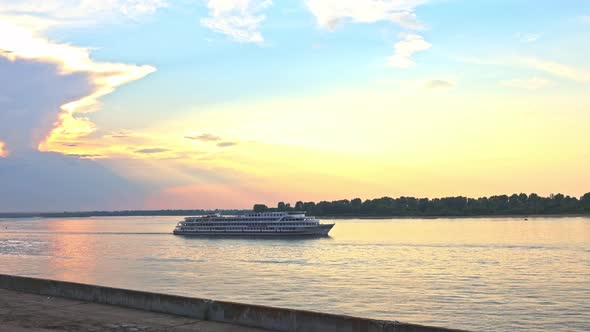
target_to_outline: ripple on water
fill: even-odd
[[[87,218],[83,220],[3,220],[4,229],[0,229],[0,272],[94,283],[110,286],[172,293],[182,295],[363,316],[483,331],[590,331],[590,219],[568,218],[530,220],[524,223],[508,219],[367,220],[337,221],[331,238],[299,241],[250,239],[209,239],[177,237],[170,234],[177,217],[145,218],[124,218]]]

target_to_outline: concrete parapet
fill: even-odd
[[[443,332],[460,331],[450,329],[387,321],[307,311],[237,303],[139,291],[61,281],[0,274],[0,288],[42,295],[67,298],[90,302],[152,311],[190,317],[202,320],[206,320],[286,332],[313,331],[324,332]]]

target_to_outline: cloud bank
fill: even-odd
[[[74,144],[71,140],[91,134],[95,129],[94,124],[86,117],[87,113],[99,110],[98,98],[112,92],[119,86],[141,78],[154,71],[154,67],[117,63],[97,62],[92,59],[87,48],[54,42],[44,37],[46,29],[66,24],[85,24],[116,16],[134,17],[152,12],[164,4],[160,1],[120,1],[99,2],[79,1],[25,1],[0,3],[0,122],[0,197],[0,210],[9,211],[44,210],[75,210],[95,208],[115,208],[119,202],[133,207],[142,197],[137,185],[121,178],[96,161],[87,158],[100,157],[93,153],[66,155],[58,153],[66,146]],[[119,10],[114,14],[110,12],[115,8]]]
[[[414,11],[417,6],[427,2],[424,0],[368,0],[364,1],[352,0],[306,0],[307,6],[316,19],[318,24],[322,27],[333,29],[338,22],[343,21],[350,21],[358,23],[374,23],[380,21],[389,21],[406,28],[415,30],[423,28],[423,24],[418,21]]]
[[[590,71],[580,68],[576,68],[565,64],[530,56],[523,56],[521,57],[516,57],[512,60],[515,64],[545,72],[552,75],[580,82],[590,82]]]
[[[0,141],[0,158],[5,158],[8,154],[8,150],[7,150],[4,142],[2,141]]]
[[[11,60],[0,56],[0,90],[4,96],[0,106],[0,138],[5,144],[5,149],[13,153],[17,153],[21,151],[36,150],[38,145],[45,140],[59,121],[61,112],[60,107],[72,100],[76,100],[92,93],[93,87],[87,74],[79,73],[63,75],[54,64],[20,59]]]
[[[272,0],[209,0],[207,4],[209,11],[209,16],[200,20],[201,25],[219,33],[225,34],[233,40],[245,43],[260,43],[264,41],[263,35],[259,32],[259,26],[266,18],[262,11],[272,5]]]
[[[316,19],[319,26],[333,31],[339,23],[349,21],[355,23],[374,23],[382,21],[390,22],[408,30],[420,30],[424,29],[424,25],[417,19],[415,12],[415,8],[428,2],[425,0],[369,0],[365,1],[351,0],[307,0],[307,6]],[[416,64],[410,59],[415,52],[426,50],[430,48],[431,44],[425,41],[422,36],[412,33],[403,33],[399,36],[403,39],[394,45],[394,54],[387,59],[387,66],[401,68],[407,68]]]
[[[50,27],[73,25],[94,25],[100,22],[112,22],[124,19],[138,19],[144,16],[153,14],[159,9],[169,6],[167,0],[104,0],[100,1],[70,0],[47,0],[43,1],[31,0],[20,0],[16,1],[0,1],[0,21],[8,22],[33,31],[43,31]]]
[[[536,90],[544,88],[550,85],[551,83],[550,81],[542,78],[536,77],[526,79],[516,79],[501,81],[501,85],[508,87],[521,89],[532,90]]]
[[[236,142],[232,142],[226,141],[228,142],[223,142],[217,143],[217,146],[220,147],[228,147],[237,145],[237,143]]]
[[[155,154],[170,151],[169,149],[163,148],[147,148],[143,149],[135,150],[136,153],[147,154]]]
[[[407,68],[416,64],[411,58],[415,53],[426,50],[431,48],[431,44],[425,41],[423,37],[415,34],[402,34],[403,39],[394,45],[394,53],[387,61],[387,65],[391,67],[403,68]]]
[[[0,211],[54,211],[125,208],[141,206],[144,193],[141,187],[136,183],[123,179],[96,161],[87,159],[97,157],[91,154],[70,156],[49,152],[41,152],[37,150],[37,145],[52,129],[59,117],[61,104],[73,98],[79,98],[91,92],[93,87],[87,74],[80,73],[62,74],[58,66],[54,64],[18,59],[13,61],[0,57],[0,89],[4,97],[0,107],[0,139],[6,142],[0,161]]]
[[[213,141],[217,141],[221,140],[221,137],[208,133],[204,133],[206,134],[196,135],[188,135],[184,137],[191,140],[193,140],[207,142]]]

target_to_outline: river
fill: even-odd
[[[0,273],[49,278],[118,287],[257,304],[303,309],[482,331],[590,331],[590,218],[574,217],[548,218],[472,218],[338,220],[328,239],[236,239],[188,238],[170,234],[179,217],[109,217],[111,218],[29,219],[0,219]]]

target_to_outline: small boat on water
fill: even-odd
[[[173,234],[178,235],[234,236],[317,236],[319,237],[328,236],[329,231],[333,228],[334,223],[328,224],[323,224],[315,217],[306,216],[304,212],[255,212],[242,215],[232,216],[216,214],[193,217],[187,217],[176,225]]]

